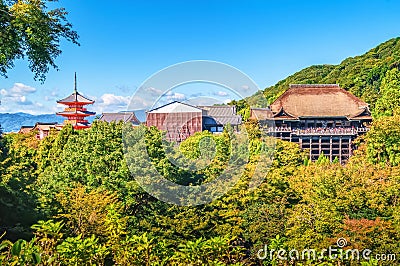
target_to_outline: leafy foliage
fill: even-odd
[[[62,8],[48,10],[46,3],[51,1],[33,0],[14,1],[0,0],[0,75],[5,76],[8,70],[14,67],[15,60],[27,57],[29,62],[29,67],[34,74],[35,79],[45,81],[45,75],[49,70],[50,66],[56,68],[55,58],[62,53],[59,46],[61,38],[77,44],[78,34],[72,29],[72,25],[66,19],[67,12]]]
[[[390,117],[382,117],[376,120],[373,124],[371,129],[365,137],[367,148],[367,156],[370,161],[375,163],[379,163],[391,165],[400,165],[400,115],[395,115]]]

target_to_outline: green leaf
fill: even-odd
[[[36,265],[40,264],[41,260],[41,258],[40,254],[39,254],[35,252],[33,254],[32,252],[32,257],[34,265]]]
[[[21,244],[23,240],[21,239],[19,240],[17,240],[13,245],[11,249],[11,254],[14,256],[19,256],[21,252]]]
[[[6,240],[4,240],[0,245],[0,251],[4,249],[5,248],[7,248],[13,245],[12,244],[10,241]]]

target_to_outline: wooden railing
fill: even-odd
[[[81,111],[87,111],[87,109],[85,108],[78,108],[74,107],[68,108],[68,107],[64,109],[64,111],[69,112],[74,112],[78,110]]]
[[[277,127],[273,128],[268,128],[267,131],[269,133],[285,133],[289,132],[296,135],[356,135],[360,133],[365,133],[369,131],[369,128],[319,128],[297,129],[293,129],[289,127]]]

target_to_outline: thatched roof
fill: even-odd
[[[266,120],[271,119],[273,115],[270,109],[268,108],[253,108],[253,106],[250,110],[250,117],[251,119],[262,120]]]
[[[301,117],[345,117],[350,118],[362,115],[364,118],[370,116],[368,109],[368,104],[347,91],[341,88],[336,84],[304,84],[296,85],[290,85],[289,89],[280,96],[270,107],[275,117],[284,116],[288,118],[297,119]]]
[[[20,133],[24,134],[28,133],[33,130],[34,126],[21,126],[21,127],[18,133]]]

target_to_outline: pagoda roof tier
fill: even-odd
[[[97,114],[95,112],[85,111],[64,111],[62,112],[57,112],[57,115],[66,116],[74,115],[85,116],[89,116]]]
[[[79,122],[74,125],[76,126],[90,126],[90,123],[86,122],[88,123],[86,123]]]
[[[88,128],[91,126],[90,123],[75,123],[77,124],[73,124],[73,126],[75,129],[79,129]]]
[[[57,102],[57,103],[69,105],[68,104],[80,103],[81,104],[93,104],[94,102],[94,101],[87,98],[81,95],[79,92],[76,91],[72,93],[72,94],[65,98],[58,101]]]

